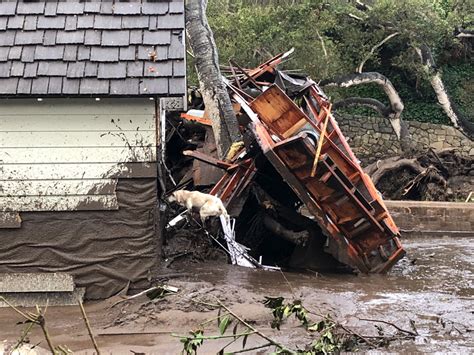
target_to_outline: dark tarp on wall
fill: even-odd
[[[119,179],[116,191],[120,210],[112,211],[41,212],[21,212],[22,224],[20,229],[0,229],[0,273],[15,272],[66,272],[72,274],[78,287],[86,287],[86,298],[95,299],[108,297],[123,289],[130,280],[136,287],[146,287],[157,266],[158,261],[157,236],[155,232],[157,192],[156,179]]]

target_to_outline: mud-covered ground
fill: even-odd
[[[291,288],[279,272],[252,270],[218,263],[210,264],[195,264],[181,271],[194,274],[183,278],[170,280],[168,284],[180,288],[179,293],[153,302],[144,297],[122,303],[110,308],[117,299],[85,304],[100,347],[105,354],[129,354],[135,353],[158,354],[179,354],[183,344],[171,334],[185,334],[189,331],[197,328],[198,324],[216,316],[216,311],[193,301],[212,302],[218,299],[266,334],[291,347],[308,343],[312,340],[294,320],[288,321],[279,332],[270,328],[271,315],[261,302],[265,296],[283,296],[289,299],[295,297],[301,299],[306,307],[324,313],[331,313],[345,325],[363,334],[377,334],[374,324],[358,318],[369,318],[390,321],[405,329],[410,329],[409,322],[414,320],[420,335],[413,341],[391,343],[388,348],[376,351],[403,353],[411,352],[471,354],[474,348],[473,334],[474,324],[474,240],[466,238],[415,239],[403,241],[410,257],[403,260],[387,275],[345,275],[285,273]],[[46,317],[50,333],[55,344],[65,344],[77,354],[93,354],[92,349],[78,307],[49,307]],[[15,324],[22,319],[10,309],[0,309],[0,341],[5,339],[11,342],[18,338],[24,325]],[[204,354],[215,354],[226,341],[206,341],[198,353]],[[40,332],[36,330],[29,338],[31,343],[47,347]],[[205,327],[205,335],[218,333],[214,320]],[[393,331],[392,327],[381,324],[388,334]],[[240,342],[226,351],[240,349]],[[258,344],[249,339],[247,346]]]

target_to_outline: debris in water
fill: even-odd
[[[317,269],[347,265],[362,272],[385,272],[406,254],[399,240],[400,234],[381,197],[368,175],[364,173],[331,112],[331,105],[327,97],[314,81],[308,77],[284,72],[276,68],[288,57],[289,52],[277,56],[253,69],[244,69],[235,65],[227,70],[231,75],[225,80],[236,112],[244,142],[229,161],[221,161],[213,154],[205,154],[203,146],[196,145],[194,150],[184,146],[180,153],[221,170],[221,177],[216,184],[210,184],[210,194],[218,196],[231,216],[236,216],[235,222],[221,224],[233,263],[255,265],[253,261],[263,256],[265,263],[280,266],[294,266]],[[182,116],[187,125],[201,126],[201,133],[209,129],[205,112],[193,110]],[[203,187],[200,181],[191,181],[187,179],[182,184]],[[169,225],[177,224],[174,219]],[[211,143],[207,139],[204,146]]]

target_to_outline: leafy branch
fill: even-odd
[[[199,303],[218,310],[217,316],[201,323],[199,329],[192,331],[187,335],[172,335],[179,338],[183,344],[182,354],[191,355],[197,354],[198,348],[207,340],[230,339],[230,342],[221,348],[218,354],[225,354],[225,349],[238,340],[242,340],[242,350],[232,351],[232,354],[250,352],[261,349],[275,348],[271,354],[280,355],[305,355],[328,354],[344,351],[358,351],[361,345],[370,348],[377,348],[388,345],[392,340],[413,339],[418,333],[412,320],[410,324],[413,331],[403,329],[392,323],[383,320],[361,319],[367,321],[389,325],[397,330],[397,334],[385,334],[385,330],[380,325],[375,325],[379,335],[371,336],[362,335],[336,321],[330,314],[325,315],[305,308],[300,300],[295,300],[287,303],[283,297],[265,297],[263,304],[270,309],[273,317],[270,325],[272,329],[280,330],[285,321],[293,316],[298,320],[305,331],[315,336],[311,344],[304,344],[298,349],[292,349],[263,333],[238,315],[219,300],[214,303],[203,302],[195,300],[193,302]],[[204,335],[203,326],[217,320],[218,335]],[[265,340],[263,344],[252,347],[246,348],[248,338],[252,336]],[[319,320],[315,321],[309,315],[317,316]],[[233,324],[232,333],[228,332]]]
[[[215,320],[217,320],[219,335],[213,335],[205,336],[203,329],[192,331],[188,335],[184,335],[171,334],[175,337],[179,337],[183,345],[182,354],[191,355],[197,354],[197,349],[203,344],[204,340],[214,340],[232,338],[230,342],[220,349],[219,354],[224,354],[224,350],[239,339],[242,339],[242,350],[232,353],[242,353],[275,346],[275,354],[298,354],[298,352],[290,349],[284,345],[271,338],[254,327],[248,322],[239,316],[227,306],[217,299],[215,304],[205,303],[206,305],[218,309],[218,316],[200,324],[203,325]],[[266,343],[251,348],[245,349],[249,336],[256,336],[267,341]],[[229,327],[232,323],[235,323],[231,334],[225,334]],[[221,315],[221,310],[225,310],[225,314]],[[238,332],[239,327],[245,330]]]

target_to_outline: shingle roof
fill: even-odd
[[[86,2],[77,0],[57,1],[44,0],[37,2],[9,1],[0,3],[0,95],[95,95],[186,95],[185,75],[184,20],[184,0],[155,1],[133,0],[126,2],[115,0]]]

